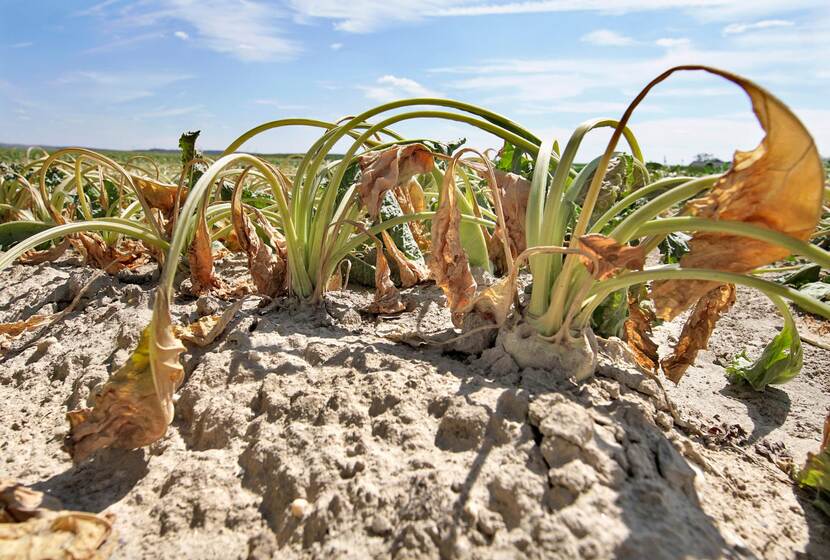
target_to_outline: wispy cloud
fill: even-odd
[[[337,42],[330,44],[330,49],[334,51],[336,51],[340,50],[344,46],[343,43]]]
[[[285,15],[282,10],[266,3],[252,0],[144,0],[126,5],[118,2],[104,2],[83,13],[102,18],[115,29],[157,28],[184,23],[194,30],[194,43],[199,46],[246,61],[266,61],[294,58],[301,50],[297,43],[287,38],[278,23]],[[173,34],[180,39],[186,39],[180,35],[191,35],[182,31],[177,31]]]
[[[723,29],[723,34],[728,35],[741,34],[750,31],[762,30],[766,29],[786,27],[790,27],[794,25],[794,22],[787,20],[772,19],[774,20],[764,20],[752,23],[734,23],[727,26]]]
[[[163,89],[179,82],[191,79],[192,75],[184,74],[135,72],[117,72],[77,71],[64,74],[55,80],[54,85],[61,86],[83,84],[84,88],[72,88],[64,90],[70,93],[77,92],[83,97],[107,105],[124,103],[154,96]]]
[[[163,106],[152,110],[139,113],[135,115],[135,119],[144,119],[167,118],[192,114],[205,108],[201,105],[190,105],[192,106],[172,107]]]
[[[681,10],[688,16],[707,21],[721,21],[745,17],[761,17],[798,9],[821,8],[826,5],[826,0],[791,0],[786,3],[775,0],[755,0],[751,2],[737,2],[733,0],[584,0],[580,2],[565,0],[422,0],[418,3],[407,0],[353,0],[347,3],[340,0],[289,0],[288,4],[293,12],[297,21],[306,22],[316,19],[332,20],[336,30],[355,33],[366,33],[396,24],[415,22],[434,17],[458,17],[573,12],[591,12],[616,15],[630,13]]]
[[[291,104],[282,102],[278,100],[272,99],[257,99],[252,102],[258,105],[273,107],[277,109],[286,111],[307,109],[307,105],[297,104]]]
[[[26,48],[30,47],[34,45],[34,43],[30,41],[25,41],[27,42],[21,42],[15,43],[10,45],[10,48],[15,49],[19,49]]]
[[[173,33],[173,35],[177,38],[185,41],[190,39],[190,37],[188,33],[184,31],[178,30]]]
[[[394,76],[395,75],[386,75],[377,79],[376,84],[369,86],[358,86],[364,92],[367,98],[378,101],[384,102],[407,97],[442,97],[441,93],[431,90],[412,79]]]
[[[579,38],[583,42],[599,46],[626,46],[635,44],[636,42],[633,38],[620,34],[614,31],[604,29],[600,29],[588,33]]]
[[[690,39],[682,37],[680,38],[661,38],[656,40],[655,43],[658,46],[672,49],[689,47],[691,43]]]

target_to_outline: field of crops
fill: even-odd
[[[197,132],[183,133],[177,152],[121,152],[75,148],[0,148],[0,397],[6,403],[0,412],[0,558],[172,557],[201,549],[205,558],[336,557],[648,557],[657,549],[668,557],[825,557],[830,547],[830,191],[827,167],[804,124],[775,96],[744,78],[708,67],[670,69],[645,88],[620,119],[588,120],[567,139],[538,138],[530,129],[481,107],[430,97],[391,102],[333,123],[306,118],[276,120],[245,132],[222,152],[200,153]],[[755,150],[736,153],[732,165],[703,159],[689,167],[646,163],[628,118],[656,83],[685,70],[705,70],[747,93],[765,136]],[[446,119],[492,133],[494,145],[484,151],[440,138],[404,138],[395,125],[418,118]],[[303,154],[259,155],[245,152],[250,139],[291,125],[318,129],[320,138]],[[606,151],[585,162],[574,161],[584,137],[601,128],[614,130]]]

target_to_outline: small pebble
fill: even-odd
[[[308,511],[310,507],[310,505],[308,501],[302,498],[297,498],[291,503],[290,508],[291,513],[295,518],[300,519],[304,517]]]

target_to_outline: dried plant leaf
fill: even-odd
[[[464,312],[470,308],[475,297],[477,285],[472,275],[468,259],[462,246],[460,236],[461,214],[457,207],[452,165],[445,174],[441,200],[431,226],[432,250],[429,266],[436,284],[444,291],[452,317],[453,322],[458,328],[462,324]]]
[[[161,288],[157,291],[153,320],[142,332],[137,348],[127,362],[108,380],[95,400],[94,408],[72,411],[67,414],[70,425],[70,433],[67,439],[66,446],[75,461],[81,461],[99,448],[110,447],[132,449],[151,444],[162,437],[173,418],[173,393],[183,379],[184,372],[178,358],[185,348],[174,333],[169,308],[169,294]]]
[[[188,261],[190,268],[191,292],[195,295],[200,295],[222,287],[222,283],[216,276],[214,270],[214,261],[210,233],[208,229],[205,213],[205,208],[203,205],[197,218],[197,225],[194,237],[188,249]]]
[[[0,558],[21,560],[104,560],[110,556],[116,544],[116,535],[112,527],[113,515],[98,515],[82,512],[62,511],[60,502],[54,498],[10,480],[0,480]]]
[[[202,317],[197,321],[186,326],[175,325],[173,328],[175,335],[180,339],[200,347],[206,346],[212,343],[223,333],[227,326],[232,320],[243,304],[244,300],[238,300],[227,308],[222,314]]]
[[[150,256],[145,246],[138,241],[127,239],[122,240],[117,247],[106,244],[99,235],[92,233],[78,233],[71,236],[70,243],[85,256],[86,261],[110,274],[115,274],[122,270],[135,268],[149,262]]]
[[[411,144],[402,146],[393,146],[383,150],[370,152],[358,158],[361,171],[361,179],[358,188],[362,201],[371,216],[375,218],[378,214],[381,200],[385,192],[400,186],[407,185],[411,178],[416,175],[431,172],[434,166],[434,162],[431,152],[423,144]]]
[[[130,176],[134,184],[141,192],[150,207],[160,210],[164,215],[169,217],[173,214],[176,204],[176,200],[178,189],[178,185],[163,183],[146,178],[131,174]],[[188,192],[188,188],[183,188],[181,198],[180,204],[184,201]]]
[[[417,261],[407,258],[396,245],[386,230],[382,232],[384,246],[398,269],[402,288],[408,288],[425,281],[429,278],[429,271],[424,265]]]
[[[275,231],[262,213],[254,208],[254,212],[259,224],[271,238],[272,242],[277,249],[274,253],[258,236],[252,222],[245,214],[241,205],[234,200],[232,207],[232,221],[237,241],[248,257],[248,268],[258,293],[269,297],[273,297],[287,293],[289,282],[288,274],[287,251],[284,239]]]
[[[476,296],[472,307],[473,311],[485,319],[495,324],[499,325],[503,324],[506,320],[516,295],[515,284],[515,277],[511,276],[505,276],[489,286]]]
[[[392,314],[399,313],[405,309],[405,305],[401,300],[399,292],[392,282],[388,263],[384,255],[382,248],[378,247],[376,260],[375,275],[376,290],[374,300],[367,308],[367,312],[377,314]]]
[[[29,319],[7,323],[0,323],[0,337],[4,337],[13,338],[30,329],[38,327],[52,319],[54,315],[34,315],[28,318]]]
[[[715,184],[708,194],[687,204],[690,214],[699,217],[738,221],[772,229],[806,241],[819,222],[824,181],[823,166],[812,137],[796,116],[779,100],[752,82],[728,73],[707,69],[739,85],[751,98],[754,113],[767,134],[760,145],[751,152],[736,151],[731,169]],[[679,260],[682,268],[706,268],[742,273],[787,257],[789,250],[765,242],[724,233],[700,232],[691,239],[691,251]],[[655,283],[653,296],[661,318],[672,319],[718,284],[714,282],[695,280],[678,280]]]
[[[628,298],[628,305],[629,315],[623,326],[623,336],[637,363],[647,372],[656,372],[658,361],[658,346],[651,338],[652,331],[651,326],[655,319],[653,313],[642,308],[636,297],[629,293]]]
[[[64,238],[61,243],[45,250],[37,251],[36,250],[28,251],[19,257],[18,261],[22,264],[33,265],[40,264],[46,262],[53,262],[61,257],[71,245],[69,238]]]
[[[667,377],[675,383],[679,382],[688,367],[694,363],[698,351],[707,348],[709,338],[717,322],[723,313],[727,312],[735,302],[736,287],[731,284],[723,284],[716,287],[704,295],[697,303],[692,313],[684,325],[678,342],[674,349],[672,354],[661,361],[661,366]]]
[[[401,209],[404,214],[413,214],[424,211],[425,207],[424,193],[417,180],[413,178],[404,186],[399,186],[395,188],[394,192]],[[419,221],[410,221],[407,225],[418,247],[423,251],[428,251],[430,246],[429,239],[425,232],[423,223]]]
[[[579,237],[579,249],[588,255],[580,257],[583,263],[594,277],[599,280],[607,279],[623,269],[636,270],[641,270],[645,263],[645,251],[643,246],[637,246],[621,245],[613,239],[600,234],[590,234]]]

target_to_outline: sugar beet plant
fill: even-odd
[[[342,264],[363,262],[356,255],[374,255],[375,300],[369,311],[392,314],[405,308],[390,273],[391,260],[399,286],[408,287],[431,278],[443,289],[460,336],[483,330],[498,332],[497,342],[521,365],[560,371],[580,379],[591,374],[596,365],[597,336],[623,335],[637,364],[653,373],[660,367],[676,383],[706,343],[719,317],[734,303],[736,284],[758,289],[770,297],[784,316],[786,326],[755,363],[736,362],[729,375],[758,389],[790,379],[801,367],[801,344],[785,298],[810,312],[830,318],[830,306],[788,286],[759,278],[752,271],[793,254],[830,268],[830,254],[808,241],[819,223],[824,193],[824,170],[810,134],[784,104],[751,81],[702,65],[670,68],[645,87],[619,119],[596,119],[579,126],[561,151],[557,141],[541,139],[513,121],[483,108],[453,100],[425,98],[394,101],[333,123],[307,119],[285,119],[266,123],[239,136],[215,162],[200,158],[191,145],[184,153],[178,184],[138,160],[131,171],[96,153],[76,148],[48,154],[31,164],[40,169],[38,189],[22,174],[4,177],[2,210],[16,222],[39,220],[45,229],[0,255],[0,268],[46,242],[95,230],[135,239],[153,248],[163,266],[152,317],[131,359],[110,379],[92,409],[71,412],[70,446],[77,460],[104,446],[134,448],[161,438],[172,419],[172,395],[184,376],[179,357],[184,350],[169,312],[177,270],[182,263],[190,269],[190,293],[212,293],[232,299],[246,288],[225,285],[213,270],[214,240],[246,254],[254,290],[268,297],[287,295],[316,304],[332,286],[343,286]],[[651,178],[628,120],[651,89],[677,71],[703,70],[728,80],[746,91],[766,136],[753,152],[736,152],[732,167],[722,176]],[[504,146],[495,157],[426,139],[406,139],[394,131],[396,124],[413,119],[439,119],[468,125],[495,135]],[[313,127],[323,132],[290,172],[240,150],[255,136],[290,126]],[[658,364],[655,344],[649,338],[651,326],[693,308],[673,353]],[[585,136],[602,127],[614,129],[605,153],[581,167],[573,161]],[[530,272],[529,297],[519,297],[516,285],[522,271]],[[95,262],[118,256],[116,238],[100,239],[111,250]],[[646,255],[660,253],[661,264],[646,267]],[[482,284],[476,270],[502,275]],[[819,487],[827,481],[813,474],[806,483]],[[631,154],[616,151],[624,137]],[[333,150],[344,143],[349,147],[339,156]],[[59,170],[49,186],[49,169]],[[419,252],[427,252],[428,270]]]

